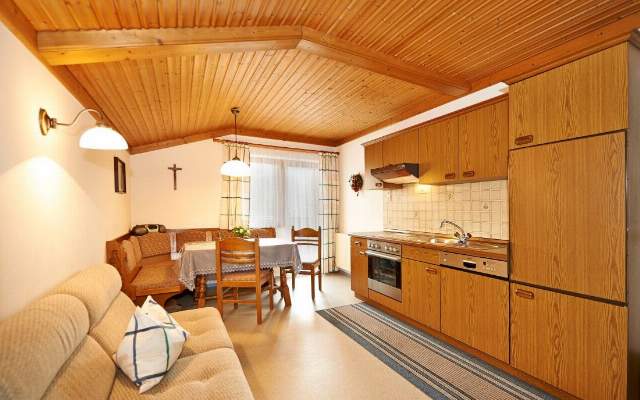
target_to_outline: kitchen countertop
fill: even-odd
[[[411,232],[389,231],[377,231],[375,232],[365,232],[351,233],[350,236],[358,237],[367,239],[378,240],[426,248],[454,253],[486,258],[504,261],[508,261],[508,252],[509,242],[504,240],[476,238],[472,238],[468,241],[472,244],[467,247],[454,244],[434,243],[428,242],[433,238],[452,238],[452,237],[439,234]],[[477,243],[478,247],[473,246]]]

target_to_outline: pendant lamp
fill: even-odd
[[[221,174],[225,176],[236,177],[246,177],[250,176],[250,167],[245,163],[239,159],[237,150],[238,146],[237,131],[237,116],[240,111],[238,107],[234,107],[230,109],[234,117],[235,143],[235,155],[232,159],[227,161],[221,166],[220,170]]]

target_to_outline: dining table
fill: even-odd
[[[205,242],[186,242],[180,252],[179,266],[180,266],[179,280],[186,288],[195,292],[195,299],[198,308],[204,307],[205,302],[207,275],[216,275],[216,241],[209,241]],[[302,265],[299,249],[295,242],[279,238],[260,238],[259,242],[260,252],[260,268],[264,270],[279,269],[280,283],[278,288],[283,296],[286,306],[291,306],[291,298],[284,268],[292,268],[295,274],[301,269]],[[228,265],[222,264],[222,273],[228,273],[255,270],[255,265],[251,264],[244,265],[232,264]]]

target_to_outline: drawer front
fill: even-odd
[[[403,258],[407,258],[413,260],[424,262],[437,265],[440,263],[439,259],[440,253],[439,251],[430,249],[412,246],[402,246],[402,254]]]
[[[362,249],[366,249],[367,244],[367,240],[363,238],[357,237],[351,237],[351,246],[355,248]]]

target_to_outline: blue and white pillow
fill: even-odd
[[[143,393],[159,383],[178,358],[189,334],[159,305],[149,296],[142,308],[136,307],[123,339],[118,348],[114,358],[117,365],[139,388],[139,393]]]

